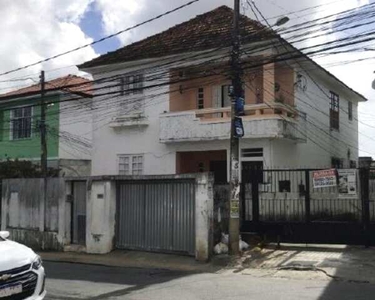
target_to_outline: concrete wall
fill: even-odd
[[[91,160],[66,159],[60,159],[59,162],[60,176],[65,177],[81,177],[90,176],[91,174]]]
[[[3,180],[2,193],[2,219],[1,226],[2,230],[9,230],[11,233],[11,239],[20,242],[36,249],[51,250],[62,250],[64,243],[64,232],[65,188],[63,179],[53,178],[48,180],[46,203],[44,201],[44,183],[43,179],[13,179]]]
[[[214,223],[213,216],[214,207],[213,182],[213,178],[207,174],[201,174],[196,177],[196,192],[195,199],[196,203],[195,216],[195,221],[196,251],[195,258],[199,261],[207,261],[210,257],[212,252],[213,246]]]
[[[116,181],[91,181],[88,183],[87,204],[86,233],[86,248],[88,253],[101,254],[108,253],[114,248],[115,228],[116,200]]]
[[[195,178],[195,234],[196,252],[195,256],[197,260],[204,261],[208,260],[210,256],[213,242],[213,178],[207,173],[200,173],[202,174],[186,175],[156,176],[140,176],[134,177],[130,176],[116,177],[106,179],[94,178],[88,183],[87,204],[87,218],[86,249],[87,253],[100,254],[108,253],[114,249],[115,245],[116,217],[116,179],[131,180],[150,180],[161,179],[172,180],[182,178]]]

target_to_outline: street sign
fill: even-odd
[[[244,135],[244,130],[243,125],[242,118],[238,117],[235,117],[234,123],[235,131],[234,133],[234,137],[238,138],[242,138]]]
[[[244,98],[240,97],[236,99],[235,110],[236,108],[236,115],[238,115],[239,116],[244,115],[244,108],[245,102]]]

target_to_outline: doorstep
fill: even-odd
[[[62,251],[67,252],[71,252],[82,253],[86,253],[87,251],[86,252],[86,247],[82,245],[70,244],[72,245],[66,245],[64,246],[64,250]]]

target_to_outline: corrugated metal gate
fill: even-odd
[[[152,251],[169,252],[179,252],[194,255],[195,251],[195,180],[140,180],[138,181],[122,181],[117,183],[117,221],[116,244],[117,248],[124,249],[136,249]]]

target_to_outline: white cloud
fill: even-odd
[[[77,23],[84,13],[91,1],[92,0],[64,0],[66,1],[52,0],[43,1],[35,0],[2,0],[0,4],[0,38],[2,42],[0,44],[0,73],[14,69],[46,58],[91,42],[93,40],[85,35]],[[25,76],[32,76],[34,80],[38,80],[38,73],[42,68],[46,70],[75,65],[93,58],[97,55],[91,47],[81,50],[61,57],[46,63],[4,76],[0,76],[0,81]],[[71,73],[76,73],[78,68],[70,67],[46,74],[47,78],[53,78]],[[26,82],[16,82],[12,84],[13,87],[33,83],[31,80]],[[6,91],[5,88],[9,87],[9,83],[2,83],[0,86],[0,93]]]

